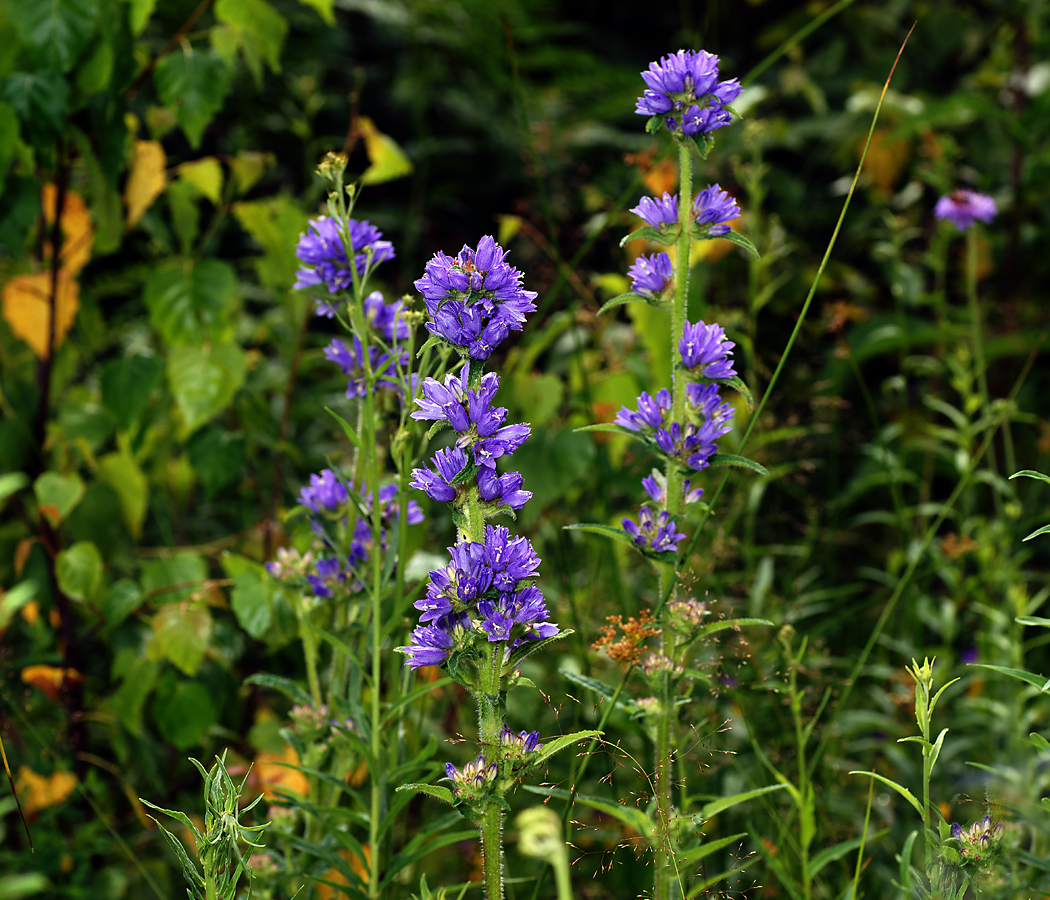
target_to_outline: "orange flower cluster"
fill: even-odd
[[[630,617],[625,624],[619,615],[607,617],[608,625],[602,627],[603,636],[592,645],[592,649],[599,651],[604,649],[610,658],[619,663],[626,665],[636,665],[640,660],[643,646],[648,638],[660,633],[661,629],[653,624],[655,620],[650,610],[643,610],[638,619]],[[623,633],[618,636],[618,631]]]

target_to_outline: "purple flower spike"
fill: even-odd
[[[692,370],[700,369],[697,374],[702,377],[712,379],[729,379],[736,375],[731,358],[735,343],[725,339],[724,329],[717,324],[707,325],[701,320],[694,326],[686,320],[682,339],[678,342],[683,366],[687,369]]]
[[[423,296],[432,321],[425,326],[430,332],[453,345],[462,355],[481,360],[486,359],[511,330],[521,330],[527,314],[534,311],[536,293],[522,289],[522,272],[504,262],[505,252],[491,236],[484,236],[475,250],[465,246],[454,259],[440,252],[428,262],[423,276],[414,283]]]
[[[451,482],[469,465],[466,455],[458,446],[438,451],[432,459],[433,471],[425,466],[413,470],[413,479],[410,483],[411,486],[424,491],[431,499],[441,502],[450,502],[456,497],[457,489]]]
[[[990,196],[968,189],[963,188],[941,197],[937,202],[934,212],[935,218],[951,220],[960,231],[964,231],[977,221],[989,222],[996,216],[997,210],[995,202]]]
[[[662,293],[671,282],[674,272],[668,253],[658,253],[651,256],[640,256],[628,271],[628,275],[631,279],[633,292],[645,297],[653,298]]]
[[[724,235],[731,230],[727,222],[738,217],[742,211],[735,200],[720,188],[719,184],[714,184],[699,193],[693,203],[694,219],[707,238]]]
[[[677,224],[679,212],[677,196],[664,192],[661,198],[644,197],[640,200],[638,205],[630,210],[641,218],[649,225],[655,228]]]
[[[648,116],[674,113],[665,120],[669,131],[692,135],[704,134],[730,123],[732,113],[724,107],[733,102],[742,90],[736,79],[719,82],[718,57],[704,51],[681,50],[650,64],[648,71],[640,73],[648,88],[637,101],[635,113]]]
[[[624,518],[622,522],[623,528],[633,539],[635,545],[642,549],[649,549],[657,553],[676,551],[678,543],[687,537],[684,533],[677,532],[677,526],[666,511],[654,516],[652,509],[647,506],[641,506],[638,524],[629,518]]]
[[[324,285],[330,293],[350,288],[353,282],[348,255],[337,221],[329,217],[323,216],[310,222],[308,231],[301,236],[296,249],[296,256],[303,264],[297,272],[296,289]],[[393,245],[388,241],[381,240],[382,233],[368,222],[349,219],[348,230],[353,249],[355,265],[359,276],[365,273],[370,254],[372,265],[394,258]],[[325,309],[319,308],[319,314],[326,315]]]

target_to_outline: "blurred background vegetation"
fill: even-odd
[[[181,895],[178,868],[137,797],[192,811],[199,805],[199,776],[186,760],[230,749],[231,772],[254,761],[252,790],[295,787],[294,753],[280,735],[291,704],[243,679],[262,670],[303,678],[292,604],[261,567],[281,544],[304,540],[302,520],[284,518],[309,474],[346,457],[348,447],[321,407],[341,404],[346,383],[321,354],[335,330],[293,289],[296,239],[324,199],[314,168],[325,151],[345,150],[366,183],[356,214],[379,225],[398,253],[380,272],[388,300],[408,292],[430,256],[495,233],[538,294],[539,313],[496,362],[511,420],[531,421],[534,437],[514,458],[534,496],[520,523],[543,559],[544,590],[559,622],[576,629],[554,665],[527,672],[545,692],[515,713],[545,735],[593,726],[597,698],[556,670],[616,684],[615,666],[589,649],[609,615],[635,615],[655,598],[647,566],[563,525],[630,515],[651,463],[618,439],[577,432],[670,377],[665,313],[637,305],[597,318],[599,305],[627,289],[624,271],[643,246],[618,247],[638,198],[674,184],[674,157],[633,112],[643,67],[681,46],[718,53],[724,76],[744,80],[743,121],[723,130],[699,174],[737,196],[761,261],[718,249],[697,260],[690,316],[725,325],[755,396],[769,383],[838,217],[884,81],[909,27],[918,24],[895,74],[848,217],[799,339],[748,449],[772,474],[733,477],[691,559],[697,589],[721,615],[764,616],[777,624],[714,645],[683,718],[681,765],[700,801],[772,783],[797,764],[795,720],[813,721],[816,852],[860,836],[869,784],[848,771],[873,768],[914,787],[922,768],[897,738],[913,732],[908,660],[936,654],[940,671],[962,677],[939,709],[950,728],[936,790],[944,817],[967,824],[992,805],[1025,826],[1013,864],[1045,879],[1050,828],[1037,804],[1047,777],[1027,736],[1046,727],[1046,700],[966,661],[1048,672],[1042,631],[1015,618],[1037,616],[1050,593],[1045,543],[1020,539],[1047,520],[1047,486],[1005,479],[1018,469],[1050,469],[1049,368],[1038,352],[1046,339],[1050,171],[1050,15],[1044,2],[684,2],[428,0],[0,0],[0,616],[0,712],[6,749],[37,847],[31,855],[8,790],[0,791],[0,895],[105,898]],[[792,807],[784,791],[713,818],[702,830],[711,840],[752,831],[703,864],[734,872],[723,888],[769,897],[801,897]],[[636,897],[651,879],[622,821],[578,808],[574,873],[579,897]],[[1001,214],[977,239],[985,380],[978,371],[964,277],[965,241],[931,215],[936,198],[961,184],[993,195]],[[862,879],[868,897],[891,897],[910,820],[899,797],[876,789]],[[606,726],[621,740],[576,788],[631,803],[645,788],[642,725],[618,710]],[[464,881],[478,862],[470,842],[417,863],[432,885]],[[428,728],[450,739],[473,726],[450,688],[426,711]],[[849,849],[826,857],[813,896],[843,897],[856,861]],[[436,508],[411,539],[439,552],[452,528]],[[513,873],[533,876],[540,865],[510,853]],[[572,778],[568,758],[548,774],[553,784]]]

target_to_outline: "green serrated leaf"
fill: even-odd
[[[454,804],[454,797],[451,790],[445,787],[418,783],[410,783],[396,787],[397,792],[409,791],[426,794],[434,797],[450,804]]]
[[[750,240],[734,231],[731,230],[725,234],[717,236],[715,239],[719,239],[727,241],[741,247],[756,259],[760,256],[756,248]]]
[[[765,467],[758,463],[745,457],[733,454],[723,453],[719,452],[710,457],[708,461],[710,467],[722,467],[745,468],[764,476],[768,476],[769,472]]]
[[[78,541],[58,554],[55,561],[55,572],[59,587],[68,596],[79,601],[91,601],[102,584],[103,564],[101,554],[92,541]]]
[[[222,106],[229,89],[229,76],[226,68],[218,59],[203,51],[193,49],[189,42],[183,42],[181,51],[168,54],[159,61],[154,72],[154,79],[161,101],[175,112],[175,116],[194,149],[198,148],[205,128]]]
[[[537,766],[561,750],[578,742],[601,736],[603,732],[599,730],[587,730],[561,736],[552,741],[543,744],[541,749],[535,752],[530,762],[532,766]]]
[[[7,11],[25,45],[29,48],[40,67],[54,69],[64,73],[73,67],[94,36],[99,9],[97,0],[26,0],[14,3]]]
[[[199,348],[181,347],[172,350],[168,362],[168,379],[183,421],[183,433],[186,437],[227,408],[244,382],[247,360],[243,350],[235,344],[207,345]]]

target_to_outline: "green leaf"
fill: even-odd
[[[214,7],[216,19],[231,29],[257,86],[261,85],[262,73],[263,61],[276,73],[280,73],[280,55],[288,28],[288,22],[265,0],[217,0]]]
[[[769,620],[760,618],[738,618],[740,619],[724,620],[709,623],[702,628],[699,633],[701,636],[705,636],[729,629],[752,626],[774,626],[773,622]]]
[[[1023,625],[1037,627],[1045,627],[1050,628],[1050,618],[1030,616],[1021,616],[1019,617],[1015,617],[1014,621]]]
[[[921,804],[913,794],[908,789],[885,777],[876,773],[864,771],[854,770],[847,773],[851,775],[860,775],[870,777],[882,783],[896,791],[914,807],[921,817],[922,815],[922,808]]]
[[[174,110],[176,118],[194,149],[199,147],[204,130],[210,121],[221,108],[229,88],[228,74],[225,65],[209,54],[193,49],[189,42],[183,42],[181,52],[170,53],[159,61],[154,71],[154,79],[161,102]]]
[[[154,268],[146,282],[143,293],[143,300],[149,312],[151,324],[169,346],[190,346],[198,348],[207,341],[221,341],[230,336],[230,321],[237,293],[237,280],[235,272],[229,264],[216,259],[209,258],[196,262],[173,260]]]
[[[130,21],[131,31],[134,36],[138,36],[144,29],[154,11],[157,0],[128,0],[131,10]]]
[[[144,601],[144,596],[140,588],[135,582],[128,579],[120,579],[111,586],[102,604],[103,617],[108,627],[114,627],[122,623],[128,616],[142,605]]]
[[[101,371],[100,380],[102,403],[114,416],[121,428],[128,429],[146,407],[152,393],[160,384],[163,374],[163,366],[156,357],[142,353],[129,356],[122,356],[107,363]]]
[[[588,795],[578,794],[573,795],[565,789],[544,787],[536,785],[523,784],[522,789],[539,795],[563,799],[572,799],[574,803],[578,803],[593,808],[606,815],[610,816],[634,829],[647,838],[656,833],[656,824],[641,810],[628,806],[622,806],[614,801]]]
[[[554,740],[543,744],[541,749],[534,753],[529,765],[537,766],[553,755],[568,746],[582,741],[600,737],[603,732],[599,730],[586,730],[560,736]]]
[[[0,103],[0,191],[19,144],[20,130],[17,114],[11,105],[7,103]]]
[[[77,70],[76,85],[81,94],[89,96],[102,92],[109,86],[112,77],[114,65],[114,53],[110,41],[104,38],[96,39],[95,45],[86,59]]]
[[[238,622],[245,631],[254,638],[260,639],[269,628],[272,622],[272,599],[273,581],[267,575],[252,571],[247,571],[235,577],[231,598],[231,605]]]
[[[212,632],[212,618],[207,607],[202,604],[180,604],[168,604],[158,611],[152,620],[153,635],[148,648],[148,658],[155,660],[166,658],[189,677],[195,675],[202,663]]]
[[[504,665],[503,672],[511,672],[520,665],[522,661],[540,649],[544,649],[551,644],[569,636],[574,633],[572,629],[562,629],[558,634],[538,640],[527,641],[511,654],[510,658]]]
[[[750,459],[737,455],[719,452],[710,457],[708,462],[710,467],[724,467],[745,468],[764,476],[768,476],[769,472],[764,466]]]
[[[712,853],[716,852],[731,844],[739,841],[747,836],[746,832],[732,835],[683,851],[676,856],[676,863],[683,868],[694,866],[704,858]]]
[[[31,579],[26,579],[3,593],[0,597],[0,629],[6,628],[13,616],[30,601],[36,596],[37,588],[35,581]]]
[[[157,603],[174,603],[190,598],[207,577],[208,571],[205,559],[196,553],[182,552],[167,558],[149,561],[143,566],[141,580],[142,589],[147,594],[157,594],[152,599]],[[174,590],[162,590],[171,586],[187,585]]]
[[[659,228],[655,228],[651,226],[644,226],[623,237],[620,242],[620,248],[632,241],[641,240],[666,246],[676,244],[680,230],[680,224]]]
[[[243,383],[246,369],[246,356],[238,345],[229,344],[207,346],[199,348],[183,347],[173,349],[168,361],[168,376],[170,385],[183,420],[183,434],[188,435],[224,410],[231,402]]]
[[[46,507],[53,511],[59,521],[64,521],[81,500],[86,489],[81,478],[77,474],[62,475],[52,472],[46,472],[38,478],[34,484],[34,493],[40,507]]]
[[[729,387],[741,395],[745,400],[749,413],[754,411],[754,401],[752,393],[746,384],[739,376],[734,375],[731,379],[717,380],[715,383]]]
[[[323,409],[338,421],[342,428],[344,434],[353,446],[358,449],[362,448],[361,440],[357,433],[349,423],[327,406]]]
[[[334,0],[300,0],[301,3],[316,10],[325,22],[330,25],[334,24],[335,20],[334,13]]]
[[[969,664],[973,666],[1004,674],[1032,685],[1038,687],[1041,691],[1045,690],[1045,686],[1047,679],[1043,676],[1024,670],[987,664]]]
[[[722,811],[759,796],[783,789],[785,784],[777,784],[740,793],[726,797],[718,798],[707,803],[703,806],[700,813],[701,817],[705,821]]]
[[[111,681],[121,680],[121,684],[117,691],[110,695],[108,703],[114,710],[121,724],[134,735],[139,735],[143,729],[142,713],[145,700],[153,689],[160,669],[159,663],[148,659],[140,653],[137,647],[118,650],[111,668]]]
[[[200,195],[198,189],[186,181],[181,180],[168,184],[165,195],[171,215],[172,224],[179,243],[179,252],[188,258],[192,253],[193,246],[199,234],[201,213],[198,201]]]
[[[370,164],[360,178],[362,185],[378,184],[402,177],[412,173],[413,169],[411,161],[401,148],[391,137],[378,131],[369,118],[359,117],[359,127],[363,135]]]
[[[454,804],[454,797],[451,790],[445,787],[418,783],[410,783],[401,785],[396,788],[396,792],[409,791],[430,795],[450,804]]]
[[[633,303],[645,303],[648,305],[663,309],[670,309],[670,304],[668,300],[648,297],[632,292],[628,292],[614,297],[602,305],[597,312],[597,315],[601,315],[609,310],[618,306]]]
[[[1009,479],[1012,480],[1018,477],[1028,477],[1050,483],[1050,476],[1033,470],[1022,470],[1009,476]]]
[[[1040,749],[1045,751],[1050,750],[1050,741],[1049,741],[1041,735],[1033,731],[1029,736],[1033,745]]]
[[[1027,541],[1035,537],[1039,536],[1043,534],[1050,533],[1050,525],[1047,525],[1040,528],[1026,536],[1022,541]]]
[[[752,242],[745,237],[731,230],[724,235],[720,235],[715,238],[727,241],[741,247],[749,253],[757,260],[760,255]]]
[[[16,72],[5,79],[0,97],[14,109],[22,125],[22,130],[45,140],[56,137],[62,133],[68,111],[69,87],[59,72],[46,70],[34,73]]]
[[[38,894],[49,888],[51,884],[44,874],[35,873],[13,874],[0,876],[0,900],[18,900]]]
[[[210,691],[201,683],[190,681],[176,680],[168,690],[159,690],[152,707],[153,717],[163,738],[182,750],[198,743],[216,719],[216,711]]]
[[[16,493],[21,490],[29,484],[29,480],[27,475],[21,472],[12,472],[0,476],[0,501]]]
[[[911,858],[913,848],[919,833],[917,830],[913,830],[906,839],[899,858],[900,862],[900,884],[909,894],[913,890],[911,874]]]
[[[298,237],[307,228],[308,216],[292,199],[284,194],[262,200],[239,202],[233,205],[233,213],[238,222],[251,236],[263,250],[263,255],[255,257],[253,261],[260,283],[272,290],[290,290],[295,280],[299,263],[295,253]]]
[[[89,541],[78,541],[57,555],[55,563],[55,572],[59,587],[67,596],[80,601],[88,601],[93,599],[101,584],[103,569],[102,557],[94,543]]]
[[[252,684],[279,691],[289,698],[295,704],[311,706],[313,702],[309,694],[304,691],[300,686],[290,679],[268,673],[256,673],[244,679],[244,684]]]
[[[616,695],[616,690],[612,686],[591,677],[576,673],[566,669],[559,669],[559,673],[571,682],[594,692],[610,700]],[[634,708],[633,702],[625,697],[622,692],[616,702],[617,707],[632,712]]]
[[[208,497],[214,496],[220,489],[238,478],[243,471],[246,457],[246,441],[243,434],[234,433],[220,427],[212,427],[196,433],[186,446],[190,461],[200,480]]]
[[[8,12],[22,40],[30,49],[38,65],[55,68],[64,73],[71,69],[94,35],[99,10],[97,0],[24,0],[9,7]]]
[[[565,530],[569,530],[580,531],[599,535],[629,546],[635,549],[634,539],[621,528],[593,523],[577,523],[564,526]]]
[[[117,494],[120,504],[122,517],[127,528],[136,539],[140,536],[148,507],[148,483],[146,477],[130,454],[125,452],[115,452],[107,455],[99,460],[98,473],[100,481],[110,486]]]

